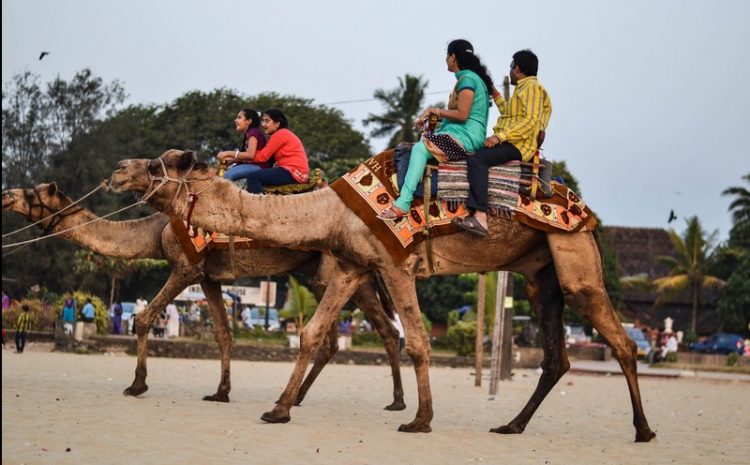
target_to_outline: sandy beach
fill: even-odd
[[[271,408],[291,373],[291,363],[233,361],[231,403],[225,404],[200,401],[203,395],[215,392],[219,373],[219,361],[149,358],[149,391],[137,399],[120,394],[132,381],[136,358],[124,354],[82,355],[35,350],[33,346],[23,354],[2,350],[2,464],[9,464],[255,464],[561,464],[745,464],[750,453],[750,382],[645,378],[640,380],[645,410],[657,438],[649,444],[635,444],[630,404],[625,381],[621,376],[566,375],[548,397],[522,435],[504,436],[488,433],[488,428],[499,426],[515,416],[531,394],[539,376],[535,370],[516,370],[513,382],[501,382],[497,397],[488,396],[488,379],[477,389],[471,368],[432,368],[431,377],[435,414],[432,434],[398,434],[397,425],[411,421],[416,410],[416,389],[412,367],[402,367],[408,409],[393,413],[382,409],[391,401],[391,377],[386,366],[331,365],[324,370],[302,406],[292,410],[292,422],[281,426],[261,423],[259,416]]]

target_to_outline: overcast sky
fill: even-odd
[[[371,99],[375,88],[393,88],[404,73],[422,75],[429,81],[428,102],[446,101],[455,79],[444,66],[446,44],[457,37],[470,40],[498,83],[506,73],[513,52],[530,47],[540,58],[539,78],[551,95],[553,111],[544,148],[547,158],[565,161],[579,181],[585,199],[607,225],[684,228],[684,218],[697,214],[708,232],[718,229],[723,240],[731,227],[728,198],[720,195],[727,186],[742,185],[741,176],[750,172],[750,163],[745,134],[750,131],[750,1],[631,0],[623,2],[597,0],[556,2],[444,1],[293,1],[253,2],[245,0],[131,0],[124,2],[92,0],[3,0],[2,5],[2,79],[6,83],[12,75],[29,69],[47,82],[58,75],[66,80],[85,67],[107,82],[120,79],[129,95],[127,103],[166,103],[191,90],[209,91],[223,86],[250,95],[267,91],[296,95],[338,107],[362,131],[361,119],[383,109],[377,102],[335,103]],[[374,151],[384,150],[387,139],[369,139]],[[672,208],[680,220],[666,224]],[[493,125],[498,113],[492,108],[489,127]],[[51,52],[39,61],[41,50]]]

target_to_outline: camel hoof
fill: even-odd
[[[300,406],[302,402],[303,399],[298,399],[292,404],[295,406]]]
[[[653,431],[649,430],[647,432],[643,434],[639,433],[637,433],[636,437],[635,442],[650,442],[654,437],[655,439],[656,435]]]
[[[221,394],[217,392],[217,394],[204,396],[202,399],[204,401],[208,401],[221,402],[228,403],[229,399],[228,394]]]
[[[430,425],[425,425],[420,422],[415,421],[411,423],[406,425],[400,425],[398,429],[399,432],[419,433],[420,432],[424,433],[428,433],[432,431]]]
[[[261,420],[270,423],[286,423],[290,421],[290,415],[285,415],[277,416],[272,412],[266,412],[261,416]]]
[[[393,403],[385,407],[384,410],[393,411],[398,411],[403,410],[407,407],[403,401],[394,401]]]
[[[148,390],[148,386],[144,384],[145,385],[139,386],[132,385],[124,390],[123,393],[124,396],[133,396],[135,397],[140,395],[144,393]]]
[[[523,429],[515,426],[508,425],[504,425],[499,427],[488,430],[493,433],[504,434],[519,434],[523,433]]]

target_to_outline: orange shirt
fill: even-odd
[[[298,183],[303,184],[309,182],[309,168],[307,155],[300,139],[288,129],[283,128],[276,131],[272,134],[263,148],[257,151],[252,161],[255,163],[260,163],[268,161],[272,156],[275,160],[275,166],[284,168],[291,174]]]

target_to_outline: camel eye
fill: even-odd
[[[34,198],[34,194],[29,192],[26,192],[25,195],[26,199],[29,200],[33,200]]]

